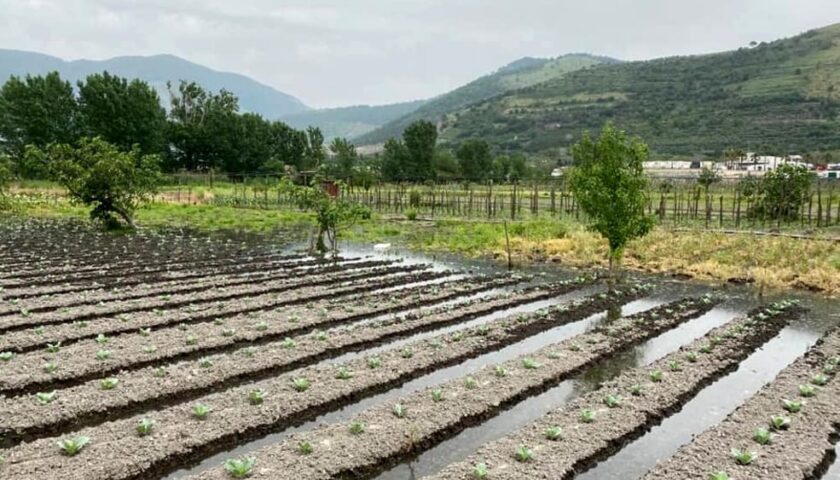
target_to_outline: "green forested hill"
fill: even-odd
[[[727,147],[787,153],[840,149],[840,124],[837,117],[840,105],[840,28],[838,24],[790,38],[724,53],[597,66],[569,73],[561,77],[517,90],[472,105],[450,115],[443,124],[442,139],[452,141],[475,137],[485,138],[501,148],[546,154],[576,142],[584,130],[596,131],[609,119],[618,126],[644,138],[656,153],[673,154],[719,153]]]
[[[356,106],[311,110],[282,116],[280,119],[295,128],[304,129],[309,126],[319,126],[328,141],[336,137],[353,138],[371,131],[380,126],[415,110],[426,102],[424,99],[415,101],[375,106],[360,105]]]
[[[449,114],[481,101],[514,89],[525,87],[563,76],[569,72],[604,63],[617,63],[615,59],[584,54],[570,54],[551,59],[526,57],[511,63],[490,74],[486,75],[452,91],[431,99],[421,107],[373,131],[358,138],[358,143],[365,144],[381,143],[391,137],[399,136],[405,128],[414,121],[423,119],[435,122],[439,122]]]

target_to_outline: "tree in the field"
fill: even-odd
[[[703,167],[699,176],[698,175],[697,183],[702,186],[706,195],[708,195],[708,193],[710,186],[720,181],[720,175],[714,170],[707,167]]]
[[[588,134],[572,148],[574,164],[569,174],[569,186],[581,209],[589,219],[590,228],[607,239],[609,246],[609,263],[611,272],[619,264],[626,246],[631,240],[647,235],[654,225],[654,217],[645,213],[647,202],[647,181],[643,169],[643,163],[648,156],[648,146],[639,140],[628,138],[624,132],[618,131],[608,123],[603,129],[599,138],[593,140]]]
[[[166,113],[160,104],[160,99],[156,91],[144,81],[138,79],[130,80],[106,72],[90,75],[83,81],[78,82],[80,116],[85,136],[93,137],[98,136],[123,150],[130,150],[134,145],[138,145],[142,153],[163,153],[166,128]]]
[[[392,138],[385,143],[382,155],[381,166],[381,171],[384,178],[390,181],[403,181],[408,180],[407,165],[409,161],[409,153],[404,143],[400,140]]]
[[[257,114],[251,113],[246,113],[235,117],[237,135],[232,139],[234,148],[231,156],[225,159],[223,165],[224,170],[228,172],[256,172],[262,170],[264,165],[273,157],[272,141],[273,135],[271,123],[267,121]]]
[[[753,215],[760,215],[766,218],[777,220],[792,220],[797,219],[809,193],[812,181],[815,175],[804,167],[790,164],[784,164],[765,174],[758,183],[758,189],[759,197],[754,207]]]
[[[0,153],[0,210],[4,210],[8,208],[10,204],[7,190],[12,178],[11,161],[7,155]]]
[[[488,178],[492,175],[493,161],[489,145],[486,141],[478,139],[470,139],[461,144],[457,149],[455,154],[460,166],[461,173],[467,180],[480,181]]]
[[[305,170],[310,170],[318,168],[324,161],[326,157],[326,153],[324,147],[324,137],[322,132],[319,127],[309,126],[306,130],[306,136],[307,140],[306,147],[305,163],[303,166]]]
[[[170,107],[167,137],[170,147],[167,160],[170,169],[200,170],[223,169],[226,163],[237,156],[236,145],[240,124],[238,120],[238,99],[230,92],[222,90],[217,94],[206,91],[196,83],[181,81],[176,92],[169,83]]]
[[[56,71],[43,76],[27,76],[22,79],[12,75],[0,89],[0,149],[5,151],[18,161],[23,157],[26,146],[31,145],[42,148],[51,143],[63,143],[76,141],[79,133],[78,108],[72,86],[69,82],[62,80]]]
[[[403,134],[403,143],[405,147],[407,155],[407,163],[404,167],[404,175],[406,180],[417,181],[422,181],[434,179],[434,165],[437,137],[437,131],[436,127],[433,123],[422,120],[414,122],[407,127]]]
[[[271,123],[271,151],[272,151],[270,163],[274,165],[273,170],[282,171],[282,168],[276,168],[282,165],[286,165],[294,167],[301,171],[305,161],[308,140],[305,132],[294,129],[282,122],[275,121]]]
[[[334,171],[336,177],[345,181],[349,181],[353,178],[354,169],[358,160],[358,154],[355,145],[346,139],[338,137],[334,139],[329,148],[334,157],[334,162],[335,166]]]
[[[134,228],[134,212],[143,203],[149,201],[157,189],[160,177],[159,159],[157,155],[143,154],[136,145],[130,152],[124,152],[100,138],[81,138],[77,145],[61,144],[53,144],[46,150],[46,155],[50,157],[50,169],[55,180],[67,189],[72,201],[92,207],[90,215],[93,220],[100,221],[108,228],[120,227],[119,219],[129,226]]]

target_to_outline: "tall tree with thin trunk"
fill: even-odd
[[[611,273],[619,265],[626,245],[632,240],[643,236],[650,232],[654,224],[654,217],[645,213],[647,202],[647,179],[644,174],[643,165],[648,156],[648,145],[637,139],[631,138],[608,123],[603,129],[599,138],[593,139],[587,134],[572,149],[574,164],[569,175],[569,185],[576,200],[589,221],[589,227],[608,240],[609,246],[609,264]]]

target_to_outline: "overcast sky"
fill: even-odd
[[[245,74],[295,96],[313,107],[387,103],[428,97],[442,93],[523,56],[553,56],[573,52],[587,52],[629,60],[726,50],[745,46],[751,41],[771,40],[840,21],[840,0],[296,0],[0,0],[0,48],[32,50],[70,59],[170,53],[213,68]]]

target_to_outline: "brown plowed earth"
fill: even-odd
[[[731,478],[740,480],[777,479],[793,480],[821,478],[834,458],[834,445],[840,435],[840,383],[835,374],[827,375],[829,382],[825,387],[818,387],[815,396],[803,399],[799,392],[799,385],[809,385],[812,378],[821,372],[830,358],[840,362],[840,330],[836,329],[823,337],[819,343],[779,374],[775,379],[733,412],[722,422],[697,436],[669,459],[657,465],[643,478],[647,480],[664,479],[707,479],[711,473],[724,472]],[[792,420],[788,430],[774,432],[770,445],[760,445],[753,440],[755,429],[760,427],[770,430],[769,419],[771,415],[782,415]],[[754,452],[759,456],[749,465],[739,465],[731,455],[732,448]],[[782,400],[802,401],[802,409],[797,413],[789,413],[783,409]]]
[[[272,342],[250,351],[244,349],[212,357],[213,366],[205,368],[193,361],[164,365],[167,374],[164,380],[154,377],[154,366],[135,371],[123,371],[111,376],[119,381],[118,389],[103,391],[98,380],[57,391],[57,400],[48,405],[41,405],[31,397],[17,397],[0,402],[0,432],[6,431],[7,440],[13,435],[28,441],[43,432],[54,433],[102,422],[106,414],[110,420],[153,407],[157,409],[201,395],[230,388],[246,381],[254,381],[274,376],[323,359],[385,343],[390,340],[467,321],[488,314],[564,294],[580,285],[576,283],[554,285],[518,291],[511,291],[473,301],[468,301],[399,319],[346,327],[327,331],[328,338],[321,340],[312,335],[302,335],[289,338],[294,343]]]
[[[0,351],[9,351],[25,353],[44,348],[49,344],[60,342],[73,343],[82,339],[93,338],[101,333],[110,336],[128,332],[137,334],[140,328],[159,328],[171,325],[197,323],[246,315],[251,317],[271,315],[271,310],[302,304],[313,304],[331,299],[350,302],[347,297],[383,289],[392,289],[396,298],[406,289],[422,288],[411,284],[441,279],[451,276],[452,272],[421,270],[415,273],[401,273],[364,278],[355,281],[296,288],[280,293],[267,293],[236,298],[213,303],[193,304],[172,309],[153,309],[112,316],[104,316],[88,320],[51,324],[42,331],[27,329],[4,332],[0,337]]]
[[[5,287],[0,293],[0,297],[11,299],[27,299],[36,297],[106,289],[112,290],[117,289],[125,291],[139,287],[149,288],[156,284],[179,281],[183,283],[189,280],[203,279],[210,276],[220,275],[239,276],[269,270],[327,266],[339,262],[329,262],[317,259],[293,260],[271,260],[249,261],[243,258],[240,262],[220,266],[204,265],[200,261],[182,269],[169,269],[154,273],[118,274],[108,278],[100,278],[86,281],[73,279],[62,280],[39,286]],[[355,258],[341,259],[342,262],[359,260]]]
[[[332,264],[315,268],[268,269],[263,271],[250,272],[246,275],[216,274],[210,273],[206,276],[196,280],[181,282],[169,281],[162,284],[141,285],[124,289],[101,289],[62,294],[48,295],[4,302],[0,309],[0,323],[10,316],[19,316],[25,310],[33,315],[58,310],[117,301],[126,301],[164,295],[182,295],[220,288],[232,287],[259,282],[267,282],[318,275],[355,269],[387,266],[393,263],[389,261],[365,261],[366,262]]]
[[[136,332],[109,337],[106,343],[90,340],[65,346],[55,353],[44,350],[18,356],[0,366],[0,393],[10,396],[70,386],[117,372],[135,370],[164,362],[189,358],[193,359],[249,346],[255,346],[311,331],[315,328],[327,328],[342,325],[366,317],[404,310],[508,285],[514,282],[498,278],[487,282],[465,281],[445,287],[429,286],[390,293],[391,298],[386,302],[384,294],[374,295],[381,302],[373,304],[363,300],[355,304],[343,299],[334,300],[324,308],[319,309],[297,306],[263,312],[259,315],[243,315],[188,325],[184,324],[156,329],[142,335]],[[43,371],[43,365],[48,362],[54,363],[60,368],[50,373]],[[95,356],[101,349],[112,352],[108,359],[99,359]],[[155,351],[147,351],[148,346],[153,346]]]
[[[151,478],[191,459],[201,458],[235,444],[306,421],[320,414],[430,372],[508,345],[555,326],[579,320],[643,294],[641,289],[629,289],[609,296],[598,295],[530,315],[518,315],[488,322],[487,330],[471,329],[460,336],[447,334],[411,343],[407,347],[393,349],[380,353],[381,368],[369,368],[364,358],[349,361],[345,366],[354,374],[348,379],[336,379],[337,367],[321,365],[303,368],[272,378],[201,397],[190,404],[182,404],[147,414],[157,423],[151,435],[139,438],[134,432],[141,415],[82,429],[70,435],[87,435],[92,440],[82,454],[74,457],[62,456],[55,445],[56,438],[43,438],[5,450],[4,479],[28,479],[46,475],[64,479],[111,480]],[[205,421],[191,418],[191,408],[198,403],[209,406],[213,410]],[[249,405],[248,394],[255,389],[266,391],[264,404]],[[292,378],[304,377],[312,381],[309,389],[300,393],[293,388]],[[406,348],[413,352],[409,359],[402,356]]]
[[[302,287],[335,284],[398,273],[418,271],[428,267],[419,265],[351,269],[296,279],[285,279],[266,282],[260,285],[239,285],[231,287],[223,287],[197,293],[168,295],[162,297],[121,301],[113,301],[107,304],[85,305],[73,308],[26,315],[22,314],[0,318],[0,333],[26,328],[67,322],[87,320],[98,317],[132,313],[146,310],[170,308],[229,300],[266,293],[278,293]]]
[[[670,415],[680,410],[681,405],[710,383],[738,367],[739,363],[781,330],[799,310],[791,309],[758,322],[749,317],[740,317],[710,331],[707,335],[645,367],[631,369],[594,391],[577,398],[564,407],[545,416],[514,433],[486,445],[465,460],[449,466],[428,480],[473,478],[475,466],[482,462],[489,468],[489,478],[510,479],[569,479],[592,466],[600,459],[610,456],[631,440],[641,435]],[[533,451],[532,460],[525,462],[517,461],[514,454],[521,444]],[[562,439],[553,441],[546,438],[546,430],[554,426],[562,428]],[[580,420],[585,409],[596,413],[595,420],[589,424]],[[612,408],[607,406],[605,400],[608,395],[620,397],[620,406]],[[700,346],[711,344],[713,338],[718,343],[709,354],[700,353]],[[663,375],[662,381],[652,382],[651,372],[659,370]],[[634,385],[642,386],[642,395],[634,396],[630,391]],[[688,351],[698,354],[696,362],[687,361]],[[672,371],[671,362],[677,362],[680,370]]]
[[[350,433],[350,422],[322,426],[308,432],[291,435],[287,440],[260,450],[253,455],[257,461],[255,478],[279,478],[294,465],[294,479],[364,478],[387,467],[400,459],[422,451],[472,425],[478,424],[518,401],[541,392],[608,357],[642,342],[706,312],[714,306],[715,302],[694,298],[679,301],[628,317],[621,318],[610,324],[542,348],[536,351],[482,370],[470,376],[476,383],[475,387],[468,386],[466,377],[454,379],[436,387],[413,393],[392,403],[377,406],[363,412],[352,420],[366,426],[363,434]],[[197,475],[193,479],[222,479],[226,474],[217,468]],[[315,448],[312,454],[303,457],[298,450],[298,444],[309,442]],[[430,392],[439,387],[444,397],[443,401],[435,401]],[[397,403],[407,412],[402,418],[395,416],[394,409]],[[526,368],[526,361],[536,361],[536,368]],[[499,376],[495,367],[503,368],[507,374]],[[342,452],[354,452],[348,456]]]

